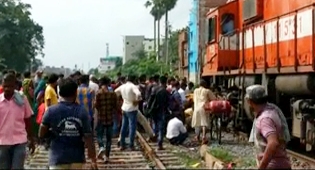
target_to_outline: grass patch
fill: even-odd
[[[226,163],[233,162],[233,159],[234,161],[236,157],[232,155],[227,151],[222,148],[216,147],[217,148],[213,148],[209,149],[209,153],[218,159]]]
[[[179,158],[181,162],[185,164],[185,166],[190,168],[191,169],[195,169],[200,168],[200,165],[196,167],[192,166],[202,162],[199,160],[201,159],[193,158],[184,153],[176,152],[178,153],[173,153]]]
[[[218,147],[216,147],[209,149],[209,153],[218,159],[224,162],[225,163],[230,163],[232,162],[236,164],[236,168],[243,168],[256,167],[256,162],[255,158],[248,156],[250,157],[238,157],[233,155],[228,151],[222,148]]]
[[[256,164],[256,160],[252,158],[246,159],[243,158],[239,164],[237,164],[237,167],[256,167],[257,165]]]

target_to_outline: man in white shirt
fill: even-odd
[[[179,95],[180,94],[183,105],[186,101],[186,93],[184,89],[186,88],[185,85],[186,84],[181,83],[179,87],[177,88],[178,90]]]
[[[96,78],[95,77],[94,75],[90,75],[89,88],[90,88],[96,93],[99,89],[99,85],[95,83]]]
[[[178,115],[171,115],[173,118],[168,122],[167,129],[166,137],[172,145],[179,145],[183,143],[188,136],[188,135],[187,131],[183,123],[180,119],[177,118]]]
[[[123,113],[122,116],[123,116],[122,121],[120,144],[122,150],[126,149],[126,146],[125,139],[127,135],[127,131],[129,130],[129,139],[130,137],[129,147],[132,151],[134,148],[134,142],[136,131],[137,124],[138,104],[140,100],[141,102],[141,93],[137,86],[133,83],[136,81],[136,76],[130,75],[132,76],[128,76],[127,81],[126,83],[118,87],[115,91],[115,92],[118,96],[122,95],[121,96],[123,100],[123,103],[121,108]],[[129,122],[129,127],[128,125]]]

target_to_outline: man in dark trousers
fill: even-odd
[[[152,90],[151,94],[148,101],[148,109],[147,109],[151,119],[153,120],[154,126],[154,131],[156,137],[157,135],[158,139],[158,149],[161,150],[163,149],[163,142],[165,123],[166,125],[165,118],[168,111],[169,99],[169,93],[166,89],[167,78],[165,76],[161,76],[163,77],[160,77],[160,84],[153,87]]]

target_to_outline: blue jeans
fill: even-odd
[[[161,147],[163,144],[164,132],[165,120],[165,116],[166,115],[162,114],[160,115],[158,116],[160,117],[155,117],[151,120],[153,120],[153,129],[156,137],[157,135],[158,137],[158,145]]]
[[[125,139],[127,135],[128,131],[128,124],[129,126],[129,138],[130,140],[129,147],[132,148],[134,147],[134,142],[136,131],[137,122],[137,118],[138,110],[134,111],[128,112],[123,111],[122,126],[121,130],[121,134],[120,145],[124,148],[126,144]]]
[[[24,164],[26,156],[26,143],[22,144],[10,145],[0,145],[0,169],[24,169]]]
[[[113,122],[113,135],[118,135],[119,133],[119,126],[118,117],[118,113],[116,112],[114,113]]]
[[[104,139],[103,141],[104,133],[105,133],[106,140],[105,141],[105,156],[109,157],[111,148],[112,140],[113,128],[110,124],[109,126],[104,125],[99,122],[98,123],[96,128],[97,136],[97,141],[100,148],[104,148]]]

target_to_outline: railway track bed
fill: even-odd
[[[292,170],[293,169],[315,169],[315,159],[299,153],[287,149],[287,152],[289,157],[291,161]]]
[[[255,154],[254,148],[251,144],[247,142],[246,135],[242,133],[238,133],[237,135],[230,133],[223,132],[223,140],[221,145],[216,145],[212,143],[210,146],[205,146],[205,148],[211,149],[215,149],[217,155],[219,152],[219,156],[223,155],[227,158],[230,157],[230,162],[235,163],[237,169],[253,169],[257,167],[254,152]],[[288,156],[291,162],[292,169],[315,169],[315,159],[314,155],[301,153],[296,149],[290,150],[292,149],[287,149]],[[215,157],[222,162],[226,162],[223,158]],[[215,156],[209,152],[210,155]],[[209,165],[210,163],[205,162]]]
[[[118,140],[117,138],[112,139],[112,146],[111,150],[110,161],[105,164],[103,160],[98,160],[97,163],[99,169],[186,169],[185,165],[179,161],[178,157],[174,154],[171,148],[167,147],[163,150],[157,150],[157,143],[149,143],[145,141],[141,134],[137,132],[137,139],[138,139],[136,143],[139,147],[134,151],[121,151],[119,147],[116,144]],[[34,154],[28,157],[25,164],[25,169],[48,169],[48,151],[44,147],[40,146],[36,149]],[[90,168],[90,159],[86,156],[87,161],[84,168]],[[96,151],[98,151],[98,146],[96,143]]]

